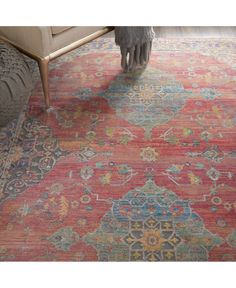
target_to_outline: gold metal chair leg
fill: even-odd
[[[40,59],[38,60],[38,64],[40,72],[43,89],[44,93],[44,97],[45,101],[46,109],[50,108],[50,103],[49,86],[49,71],[48,67],[49,61],[49,57],[44,57],[46,58]]]

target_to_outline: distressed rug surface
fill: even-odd
[[[124,75],[120,68],[120,53],[113,40],[104,38],[92,42],[52,62],[50,73],[50,86],[53,108],[49,114],[43,111],[42,84],[38,81],[26,111],[14,122],[0,132],[0,261],[7,261],[236,261],[236,39],[159,39],[154,41],[152,56],[146,70]]]

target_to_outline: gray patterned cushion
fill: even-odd
[[[10,45],[0,40],[0,127],[4,126],[10,121],[17,117],[22,109],[28,98],[30,94],[33,87],[32,77],[30,70],[21,53],[16,49]]]

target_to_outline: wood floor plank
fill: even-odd
[[[213,26],[215,27],[207,26],[175,26],[177,27],[171,26],[155,26],[154,29],[155,32],[158,37],[170,38],[173,37],[173,38],[180,37],[202,37],[206,38],[210,37],[236,37],[236,26]],[[102,37],[114,37],[114,31],[110,32]]]

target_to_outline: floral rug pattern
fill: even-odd
[[[153,50],[149,65],[143,70],[125,74],[121,72],[119,51],[112,39],[100,38],[52,62],[50,68],[50,88],[52,100],[52,108],[48,113],[43,110],[43,95],[39,76],[26,110],[19,118],[0,131],[0,261],[236,261],[236,62],[236,39],[156,39],[153,44]]]

